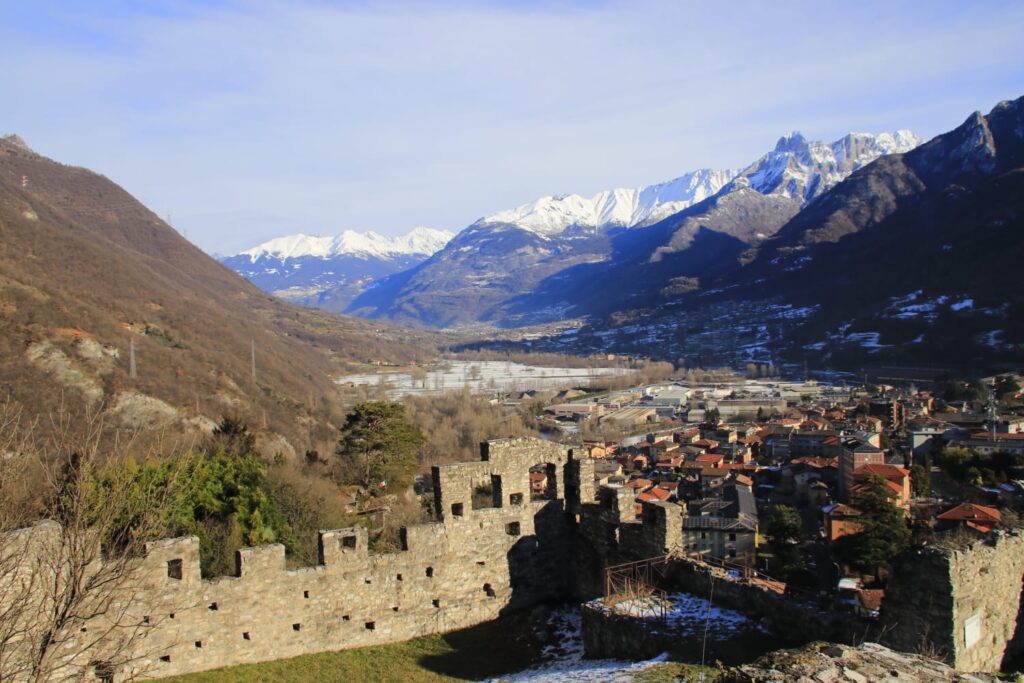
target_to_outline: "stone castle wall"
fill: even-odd
[[[312,653],[393,642],[474,625],[498,617],[502,612],[565,596],[570,589],[570,527],[576,520],[566,506],[579,507],[581,491],[593,498],[592,464],[574,460],[570,448],[536,439],[506,439],[482,444],[482,461],[435,467],[435,494],[442,521],[404,528],[402,551],[389,554],[370,554],[366,530],[358,527],[320,532],[320,564],[292,570],[286,568],[284,547],[278,544],[242,549],[238,554],[236,576],[201,579],[198,541],[194,536],[149,543],[147,553],[118,597],[130,613],[124,622],[137,624],[141,633],[132,644],[131,664],[120,667],[119,676],[161,677]],[[546,466],[551,482],[550,499],[530,500],[529,468],[537,464]],[[494,484],[493,508],[472,509],[473,489],[481,483]],[[40,524],[33,533],[53,535],[53,522]],[[102,631],[104,624],[84,624],[82,633]],[[86,656],[102,660],[103,652],[93,651]],[[580,473],[590,473],[580,487]]]
[[[518,438],[483,443],[480,461],[434,467],[434,495],[440,521],[404,528],[402,552],[370,554],[363,527],[321,531],[319,565],[288,570],[283,545],[241,549],[235,576],[201,579],[197,538],[170,539],[152,543],[114,602],[136,629],[129,663],[120,667],[117,676],[160,677],[319,652],[381,644],[471,626],[547,600],[588,599],[603,595],[604,569],[615,564],[665,555],[682,544],[682,508],[670,503],[644,503],[638,520],[633,492],[620,486],[594,487],[594,460],[575,458],[570,448],[536,439]],[[994,670],[1024,638],[1018,620],[1024,571],[1024,536],[1002,536],[993,544],[978,543],[964,551],[925,550],[898,569],[883,609],[883,630],[889,644],[908,651],[934,650],[949,657],[961,670]],[[724,573],[714,578],[715,602],[760,614],[781,631],[806,632],[847,640],[844,624],[822,614],[811,620],[809,610]],[[709,594],[714,569],[673,561],[664,579],[696,594]],[[54,522],[0,537],[0,549],[14,549],[11,539],[35,539],[18,547],[42,554],[60,533]],[[548,474],[548,498],[531,501],[528,472],[536,464]],[[491,507],[473,509],[473,493],[481,483],[491,485]],[[82,626],[81,642],[109,625],[98,619]],[[88,660],[105,661],[102,647],[83,653]]]
[[[882,610],[883,642],[898,649],[941,656],[961,671],[997,671],[1003,663],[1024,653],[1024,627],[1021,623],[1022,583],[1024,576],[1024,535],[1017,533],[1000,533],[985,541],[977,541],[961,549],[932,547],[910,550],[897,564]]]

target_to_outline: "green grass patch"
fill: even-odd
[[[531,624],[525,615],[516,615],[443,635],[432,635],[400,643],[299,656],[295,658],[224,668],[164,680],[183,683],[302,683],[309,681],[357,683],[364,681],[406,683],[478,680],[518,671],[537,663],[540,658],[540,647],[529,637]]]
[[[704,681],[709,683],[715,679],[719,672],[716,668],[708,667],[703,667],[697,664],[689,664],[677,662],[667,662],[655,665],[636,673],[634,677],[634,683],[673,683],[677,682],[694,683],[701,681],[700,674],[704,673]]]

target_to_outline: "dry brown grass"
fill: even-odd
[[[0,382],[4,396],[22,405],[31,418],[52,413],[63,401],[79,401],[81,391],[71,388],[52,371],[27,362],[26,350],[33,342],[50,342],[74,370],[96,382],[108,402],[117,393],[130,390],[158,397],[188,417],[199,413],[216,419],[225,413],[240,416],[253,426],[284,434],[300,452],[325,438],[344,414],[344,406],[329,376],[350,364],[422,361],[436,354],[437,335],[301,308],[272,298],[197,249],[117,185],[87,170],[64,166],[0,141]],[[118,357],[102,364],[84,357],[81,348],[83,338],[118,351]],[[128,374],[128,340],[135,340],[139,377],[133,381]],[[250,342],[256,345],[256,378],[250,372]],[[31,179],[27,188],[19,186],[22,174]]]

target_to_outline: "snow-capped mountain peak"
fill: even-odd
[[[779,195],[800,201],[804,205],[840,182],[850,174],[883,155],[907,152],[920,144],[920,139],[911,131],[903,129],[879,134],[851,133],[831,143],[809,141],[801,134],[795,131],[780,138],[774,149],[740,172],[730,184],[733,188],[748,187],[766,195]]]
[[[373,231],[361,232],[346,230],[337,235],[327,236],[296,234],[270,240],[250,249],[240,252],[239,256],[247,256],[253,263],[266,256],[282,260],[305,257],[327,259],[341,256],[386,259],[396,256],[429,256],[442,248],[455,235],[448,231],[419,227],[403,235],[392,237],[381,235]]]
[[[619,188],[600,192],[590,197],[573,194],[543,197],[533,202],[486,216],[477,221],[474,225],[499,224],[510,224],[546,237],[558,235],[570,227],[632,227],[650,224],[715,194],[737,174],[734,170],[701,169],[663,183],[636,188]]]
[[[600,192],[590,197],[574,194],[547,196],[515,208],[488,215],[475,222],[474,226],[507,224],[549,238],[561,235],[570,227],[592,229],[610,227],[629,228],[648,225],[679,212],[716,194],[728,185],[737,188],[749,187],[763,194],[783,195],[805,204],[842,180],[854,171],[883,155],[909,151],[921,142],[909,129],[877,134],[851,133],[831,143],[812,141],[796,130],[779,138],[773,150],[742,170],[697,170],[666,182],[638,188],[619,188]]]

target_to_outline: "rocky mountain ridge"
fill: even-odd
[[[717,252],[701,249],[704,259],[686,258],[695,248],[643,265],[648,282],[674,275],[670,287],[648,288],[646,296],[631,307],[615,304],[568,337],[536,342],[584,351],[600,349],[683,356],[698,364],[787,363],[833,368],[906,367],[925,368],[921,375],[981,374],[1024,360],[1024,299],[1016,282],[1024,245],[1024,98],[998,103],[989,114],[973,113],[963,124],[907,152],[886,155],[861,168],[785,220],[772,236],[758,242],[719,238]],[[707,245],[714,230],[710,208],[739,193],[726,194],[682,213],[674,231],[696,227],[695,235]]]
[[[377,279],[412,268],[443,247],[453,236],[451,232],[420,227],[400,236],[389,237],[370,231],[364,233],[348,230],[334,236],[314,236],[299,234],[273,239],[235,255],[218,259],[224,264],[262,289],[288,301],[312,307],[341,311],[360,293]]]
[[[546,199],[479,220],[458,234],[445,248],[411,270],[384,279],[355,299],[347,311],[362,316],[435,327],[482,323],[503,326],[534,324],[630,306],[629,299],[670,286],[679,269],[672,256],[687,251],[683,258],[703,264],[709,251],[732,250],[738,252],[769,236],[810,201],[855,170],[884,154],[911,148],[919,140],[907,130],[878,135],[850,134],[830,144],[809,142],[797,133],[782,138],[774,149],[738,173],[699,171],[662,185],[631,191],[612,191],[587,199],[575,195]],[[685,208],[659,221],[657,217],[680,207]],[[635,275],[640,267],[646,270],[641,283]],[[662,261],[663,265],[650,272],[649,263]]]
[[[735,170],[700,169],[663,183],[636,188],[618,188],[600,192],[589,198],[576,194],[548,196],[512,209],[497,212],[480,219],[471,226],[500,225],[512,225],[545,237],[555,237],[570,228],[591,229],[616,227],[627,228],[647,225],[684,209],[715,194],[737,175]]]

